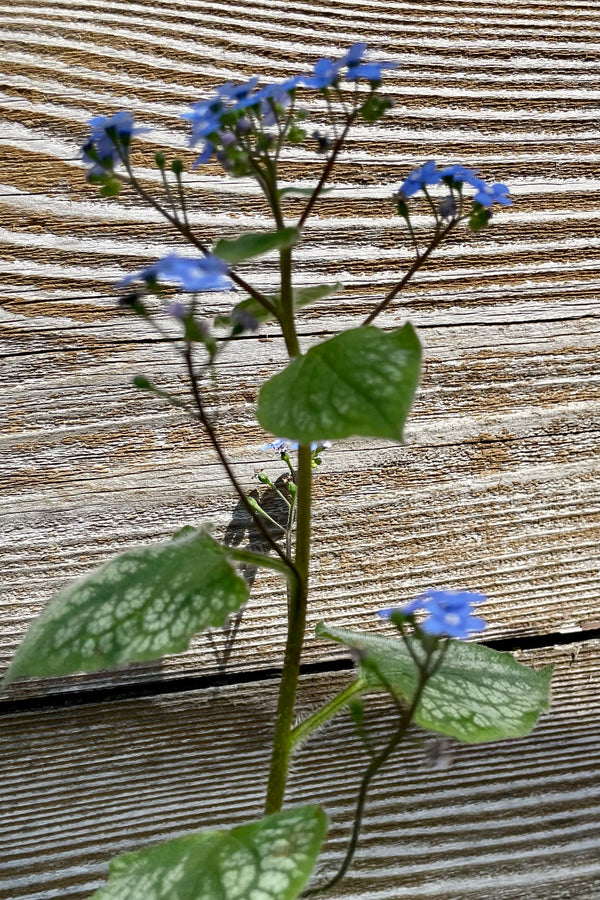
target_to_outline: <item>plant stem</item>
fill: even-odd
[[[186,215],[184,223],[172,215],[144,189],[134,174],[132,169],[127,160],[123,159],[129,177],[120,176],[122,180],[129,183],[139,195],[145,201],[162,216],[191,244],[199,250],[206,256],[210,255],[210,249],[194,235],[190,227]],[[277,319],[277,310],[270,301],[235,272],[230,270],[229,275],[232,281],[245,291],[252,297],[272,315]]]
[[[422,672],[410,705],[402,711],[398,726],[388,742],[379,754],[373,758],[362,778],[357,799],[353,826],[347,849],[341,864],[334,876],[323,884],[305,892],[302,897],[314,896],[329,890],[337,884],[345,875],[352,862],[358,842],[366,798],[372,780],[393,753],[407,733],[427,683],[438,669],[445,655],[448,644],[446,641],[432,667],[430,664],[434,650],[428,651],[424,670]],[[381,672],[377,671],[377,675],[381,679],[391,695],[397,707],[399,703],[392,685],[388,684],[381,676]]]
[[[292,261],[291,248],[287,248],[280,251],[281,289],[281,303],[279,313],[279,317],[286,346],[290,358],[294,358],[300,355],[300,350],[295,327],[293,294],[291,278],[292,270]]]
[[[289,574],[289,568],[283,561],[258,553],[241,548],[226,546],[226,554],[238,562],[273,570],[287,577]]]
[[[280,685],[269,777],[265,807],[265,815],[279,811],[282,806],[286,782],[289,759],[292,747],[292,726],[306,622],[308,571],[310,555],[310,537],[312,458],[310,446],[301,444],[298,451],[298,484],[296,500],[297,517],[295,567],[300,577],[293,580],[290,585],[290,598],[288,614],[288,628],[283,670]]]
[[[302,578],[294,562],[289,559],[269,533],[260,518],[252,508],[244,490],[240,484],[218,440],[212,424],[205,411],[192,358],[192,348],[190,343],[186,341],[184,356],[193,396],[198,412],[198,416],[207,433],[213,447],[245,509],[262,536],[283,562],[292,576],[294,583],[301,583]]]
[[[338,155],[341,150],[346,137],[351,126],[358,115],[358,111],[354,110],[349,116],[341,134],[335,144],[332,152],[324,167],[323,171],[317,184],[309,199],[307,204],[296,225],[299,230],[303,227],[304,223],[310,214],[318,198],[320,193],[330,174],[335,164]]]
[[[365,689],[366,685],[366,680],[359,678],[337,695],[324,706],[318,710],[312,715],[293,729],[291,735],[291,745],[292,751],[316,729],[320,727],[324,724],[348,703],[351,698]]]
[[[436,234],[426,249],[415,261],[408,270],[402,279],[388,293],[385,297],[369,315],[362,324],[365,326],[369,325],[392,301],[408,282],[416,272],[426,261],[433,251],[439,245],[458,223],[459,219],[456,218],[451,220],[447,226]]]

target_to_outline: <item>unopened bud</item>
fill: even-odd
[[[438,212],[442,218],[453,218],[456,214],[457,210],[456,203],[454,196],[451,194],[444,198],[438,205]]]

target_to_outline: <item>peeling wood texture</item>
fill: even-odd
[[[341,280],[345,291],[302,311],[300,329],[305,348],[364,319],[413,259],[390,198],[413,166],[431,159],[479,168],[486,180],[509,183],[516,205],[498,210],[489,229],[474,237],[462,231],[445,244],[379,323],[391,329],[410,319],[419,329],[425,352],[422,385],[401,447],[378,441],[341,442],[325,455],[315,483],[315,539],[306,662],[332,661],[341,650],[312,637],[315,622],[379,629],[373,609],[409,599],[428,586],[466,587],[488,593],[489,638],[552,645],[552,635],[572,634],[573,644],[530,653],[534,665],[556,658],[559,668],[553,712],[526,741],[458,750],[448,772],[424,772],[422,746],[410,745],[375,789],[358,866],[337,896],[447,900],[598,900],[600,895],[598,643],[581,634],[600,628],[600,327],[598,265],[600,5],[579,0],[465,0],[421,3],[357,0],[283,4],[268,0],[208,3],[204,0],[0,2],[0,409],[0,561],[0,671],[4,670],[31,620],[58,589],[131,545],[164,539],[184,524],[213,523],[217,534],[236,544],[258,546],[203,434],[183,416],[130,387],[138,372],[184,397],[186,388],[173,346],[117,308],[115,281],[181,245],[159,218],[128,193],[106,202],[86,182],[78,154],[91,116],[129,109],[152,131],[139,137],[133,157],[145,186],[160,197],[161,183],[151,159],[158,148],[193,162],[180,112],[224,81],[259,75],[268,81],[307,71],[317,58],[366,39],[375,57],[402,64],[384,80],[396,106],[381,124],[357,127],[297,251],[299,286]],[[174,694],[7,715],[0,726],[6,812],[0,828],[0,896],[13,900],[84,899],[103,878],[110,855],[187,829],[243,821],[260,809],[275,690],[273,682],[178,694],[185,677],[218,673],[219,634],[195,638],[187,654],[117,672],[14,685],[0,699],[11,703],[96,688],[170,682]],[[260,451],[267,438],[252,415],[259,384],[284,365],[284,349],[275,328],[227,350],[216,387],[205,384],[218,427],[243,486],[259,491],[255,472],[282,473],[277,459]],[[289,800],[323,799],[334,822],[325,862],[339,854],[363,760],[342,718],[299,756]],[[204,242],[271,225],[256,190],[208,165],[186,175],[191,222]],[[227,668],[251,678],[282,664],[286,600],[273,573],[259,574]],[[317,156],[300,147],[286,157],[286,180],[308,186]],[[304,679],[304,702],[308,709],[345,677],[331,673]],[[275,262],[267,256],[245,267],[242,274],[266,289],[275,288]],[[206,317],[227,311],[233,298],[223,294],[206,300]],[[301,199],[288,199],[290,220],[301,212]]]
[[[7,716],[2,722],[0,744],[5,812],[1,813],[2,849],[0,896],[17,900],[84,900],[105,879],[110,856],[200,828],[233,826],[261,814],[277,685],[272,681],[217,692],[207,691]],[[438,900],[596,900],[600,895],[600,838],[599,641],[571,649],[562,647],[535,653],[534,665],[556,664],[554,707],[529,738],[485,745],[452,746],[449,769],[427,769],[425,758],[430,738],[416,730],[372,787],[356,863],[343,886],[329,896],[351,900],[432,898]],[[345,846],[358,784],[368,760],[348,716],[342,714],[297,754],[287,800],[292,804],[316,800],[324,805],[332,823],[323,857],[323,873],[333,869]],[[307,713],[334,695],[347,676],[303,679],[300,706]],[[374,740],[383,743],[393,723],[392,711],[377,701],[370,726]]]

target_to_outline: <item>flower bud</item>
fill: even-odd
[[[451,218],[455,217],[457,210],[455,197],[451,194],[444,198],[438,205],[438,212],[442,218]]]

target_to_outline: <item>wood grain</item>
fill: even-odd
[[[532,2],[406,4],[401,2],[247,3],[166,2],[138,3],[62,0],[54,3],[0,3],[1,70],[0,105],[0,324],[2,417],[0,664],[4,668],[30,621],[58,588],[130,545],[166,537],[183,524],[209,520],[232,541],[249,539],[234,499],[202,434],[183,417],[132,391],[128,381],[139,371],[180,393],[185,393],[173,347],[116,309],[114,284],[122,275],[181,245],[155,215],[126,193],[115,202],[102,201],[85,181],[77,153],[91,115],[130,108],[151,133],[141,136],[134,157],[146,186],[161,195],[151,156],[161,146],[192,164],[181,110],[225,80],[258,74],[272,80],[308,70],[316,58],[366,39],[375,56],[402,64],[384,82],[396,106],[380,125],[357,128],[297,253],[299,285],[341,280],[343,294],[306,310],[300,322],[305,347],[363,319],[412,259],[390,199],[412,166],[431,158],[479,167],[484,178],[509,182],[516,205],[496,213],[491,229],[473,238],[462,232],[446,245],[380,323],[391,328],[410,318],[419,328],[426,352],[422,385],[403,447],[351,441],[331,449],[317,478],[312,619],[373,628],[373,607],[403,601],[431,584],[471,587],[489,593],[490,638],[599,628],[598,593],[600,510],[597,488],[599,456],[598,174],[597,78],[600,67],[600,9],[597,4]],[[278,462],[259,451],[266,438],[252,416],[258,384],[285,363],[276,329],[264,335],[240,341],[224,355],[216,413],[220,432],[245,486],[256,489],[255,470],[279,474]],[[208,166],[186,175],[193,226],[204,241],[270,225],[256,190]],[[285,600],[274,577],[259,575],[230,666],[245,669],[268,667],[281,660]],[[120,673],[124,682],[215,671],[216,661],[206,637],[199,637],[185,656]],[[315,170],[315,154],[300,147],[286,158],[285,179],[307,186]],[[26,694],[102,684],[114,675],[19,687]],[[275,286],[275,262],[268,257],[243,270],[265,288]],[[208,298],[206,316],[225,310],[232,297]],[[309,639],[307,660],[337,652]],[[301,201],[289,200],[289,218],[299,214]]]
[[[3,800],[0,819],[2,856],[0,896],[12,900],[83,900],[104,880],[110,856],[195,829],[232,826],[260,814],[277,684],[272,681],[234,688],[81,706],[74,709],[50,709],[0,717],[0,753],[3,775]],[[344,885],[331,895],[345,900],[426,897],[435,900],[523,900],[598,900],[600,880],[600,836],[599,641],[527,653],[525,661],[536,666],[555,663],[553,710],[527,739],[476,746],[454,746],[449,769],[427,769],[424,758],[429,739],[417,730],[372,786],[356,864]],[[343,713],[304,746],[295,759],[287,802],[291,805],[312,800],[323,803],[332,821],[321,869],[331,871],[344,848],[358,783],[367,760],[348,717]],[[349,675],[304,678],[300,708],[307,714],[343,686]],[[383,742],[393,722],[390,708],[377,700],[369,724],[374,740]]]

